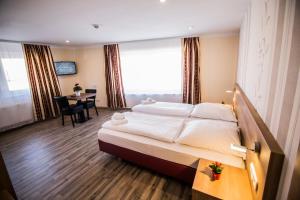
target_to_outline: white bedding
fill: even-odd
[[[213,161],[218,161],[225,164],[241,168],[245,168],[244,162],[242,158],[235,156],[221,153],[205,149],[188,146],[175,143],[168,143],[145,137],[117,131],[110,130],[103,128],[98,131],[98,138],[102,141],[135,151],[148,155],[149,155],[180,164],[197,168],[197,164],[200,158],[207,159]]]
[[[198,148],[203,148],[215,151],[226,154],[234,155],[238,156],[243,157],[239,152],[233,151],[230,147],[231,144],[235,144],[240,145],[240,139],[238,133],[238,127],[236,123],[226,121],[205,119],[199,120],[191,120],[185,124],[185,126],[178,138],[176,139],[176,143],[192,146]]]
[[[178,136],[182,129],[184,124],[184,120],[183,118],[163,116],[152,115],[141,113],[129,112],[125,112],[124,115],[128,122],[123,124],[117,125],[113,125],[111,121],[105,122],[101,127],[112,130],[119,131],[136,135],[139,135],[159,140],[166,142],[174,142]]]
[[[189,117],[190,113],[193,111],[194,107],[193,105],[189,104],[178,103],[164,102],[155,102],[157,103],[147,104],[140,104],[133,107],[132,106],[132,111],[136,112],[140,112],[144,113],[162,115],[167,115],[185,117]]]

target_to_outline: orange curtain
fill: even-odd
[[[39,45],[23,44],[23,47],[28,70],[29,81],[30,83],[34,108],[35,120],[39,121],[51,118],[58,116],[59,112],[57,105],[53,101],[53,96],[60,96],[61,92],[58,80],[55,71],[53,59],[51,51],[49,46]]]
[[[184,60],[183,66],[184,70],[183,77],[183,100],[182,98],[183,103],[196,104],[200,103],[201,101],[200,75],[200,65],[199,61],[200,57],[200,42],[198,37],[195,37],[191,38],[184,38],[183,41],[183,62]]]
[[[104,45],[105,61],[105,65],[106,87],[108,107],[115,109],[120,108],[125,108],[126,106],[126,102],[124,92],[121,70],[121,68],[119,50],[118,44],[114,44],[110,45]]]

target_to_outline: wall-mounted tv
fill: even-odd
[[[57,61],[59,62],[54,62],[56,71],[56,73],[58,76],[65,75],[69,75],[76,74],[77,72],[76,63],[72,61]]]

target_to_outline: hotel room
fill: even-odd
[[[300,2],[296,0],[126,0],[119,1],[93,0],[37,1],[0,0],[0,200],[22,199],[29,200],[60,199],[218,199],[239,200],[250,199],[261,200],[300,200]]]

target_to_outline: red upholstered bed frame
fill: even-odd
[[[186,183],[191,185],[193,184],[194,176],[195,178],[196,169],[188,166],[183,165],[162,159],[152,156],[144,154],[125,148],[98,140],[100,150],[119,157],[123,159],[138,165],[171,177],[173,177]]]

